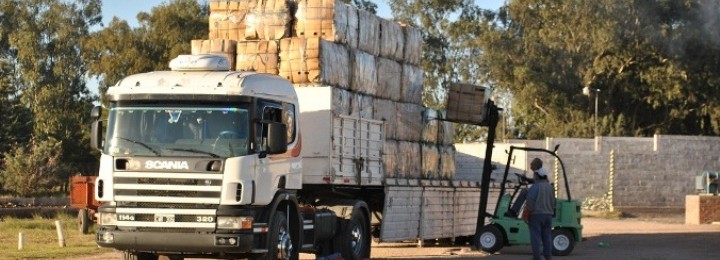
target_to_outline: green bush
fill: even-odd
[[[13,152],[5,154],[5,166],[0,174],[0,178],[3,184],[3,188],[19,196],[39,196],[51,194],[60,190],[65,181],[59,177],[63,175],[63,165],[61,162],[62,142],[51,138],[48,140],[33,140],[29,149],[25,147],[16,147]]]

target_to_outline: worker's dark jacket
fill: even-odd
[[[531,187],[528,193],[527,201],[527,205],[531,211],[531,215],[540,214],[554,214],[554,208],[555,204],[554,191],[553,187],[550,185],[547,179],[542,179],[536,178],[534,183]]]

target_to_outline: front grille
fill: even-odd
[[[139,202],[117,202],[117,207],[140,208],[161,208],[184,209],[216,209],[217,206],[210,204],[188,204],[166,203]]]

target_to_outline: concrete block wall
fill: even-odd
[[[695,194],[693,177],[705,171],[720,171],[720,137],[675,136],[667,135],[657,135],[649,138],[619,137],[599,137],[594,139],[550,138],[543,140],[510,140],[509,144],[520,144],[530,147],[553,149],[556,144],[561,144],[558,153],[565,165],[572,197],[581,200],[590,197],[601,197],[609,191],[610,172],[614,172],[614,207],[621,209],[681,209],[685,207],[685,195]],[[526,164],[536,157],[543,160],[547,169],[552,173],[556,172],[555,159],[549,155],[538,153],[526,153]],[[564,182],[560,177],[558,186],[560,197],[564,197]],[[497,143],[493,154],[504,153]],[[611,153],[614,154],[614,163],[611,168]],[[458,163],[458,171],[462,170]],[[481,162],[483,158],[477,158]]]

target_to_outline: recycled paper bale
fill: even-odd
[[[380,48],[380,18],[373,14],[367,11],[363,10],[358,10],[359,28],[358,45],[358,49],[366,52],[374,56],[378,56]]]
[[[418,179],[422,178],[421,173],[422,169],[421,160],[421,147],[419,143],[414,142],[402,141],[398,141],[398,160],[397,165],[398,171],[398,175],[405,178]]]
[[[386,58],[391,59],[397,61],[403,61],[404,55],[405,39],[403,29],[400,24],[396,23],[396,22],[383,19],[379,19],[380,23],[380,56]]]
[[[349,79],[351,66],[348,51],[344,46],[326,41],[319,38],[300,38],[294,37],[280,40],[280,75],[286,78],[295,84],[310,83],[317,83],[341,88],[345,89],[349,89]]]
[[[400,101],[405,102],[417,104],[422,104],[422,92],[424,77],[424,73],[422,69],[416,66],[406,64],[403,65],[402,80],[402,84],[401,97]]]
[[[440,168],[439,169],[440,161],[440,153],[437,146],[433,144],[421,144],[422,154],[422,172],[423,178],[428,179],[441,179]]]
[[[443,179],[450,180],[454,178],[455,174],[456,166],[455,161],[456,151],[454,145],[449,145],[445,146],[440,146],[440,152],[441,156],[440,161],[440,173]]]
[[[402,86],[402,82],[401,78],[402,72],[402,65],[395,61],[384,58],[376,58],[377,70],[377,85],[376,96],[386,99],[389,99],[395,101],[400,101]]]
[[[390,100],[385,99],[375,98],[373,106],[373,115],[375,120],[380,120],[385,122],[385,135],[386,139],[396,139],[396,133],[398,126],[397,118],[398,116],[397,110],[396,103]]]
[[[414,104],[410,103],[397,103],[397,121],[398,123],[396,133],[396,138],[399,140],[418,142],[421,140],[421,135],[423,127],[422,124],[422,113],[423,109],[421,105]]]
[[[235,57],[237,42],[233,40],[225,39],[214,39],[210,40],[191,40],[191,54],[195,55],[202,54],[206,54],[221,55],[226,57],[228,61],[231,66],[231,70],[235,70]]]
[[[393,140],[385,140],[384,147],[383,157],[382,155],[385,173],[385,177],[389,177],[391,178],[398,177],[398,172],[397,168],[398,158],[399,153],[398,150],[398,142]]]
[[[440,123],[438,114],[436,110],[427,108],[423,112],[423,120],[422,141],[427,143],[436,144],[438,141],[438,135]]]
[[[358,50],[352,50],[350,55],[351,63],[351,74],[350,89],[356,92],[371,95],[375,95],[377,90],[377,69],[375,61],[375,57],[365,52]]]
[[[295,30],[297,36],[307,38],[319,37],[325,40],[343,44],[353,49],[357,48],[358,40],[358,12],[356,8],[346,4],[339,0],[296,0],[297,6]]]
[[[408,64],[415,65],[419,65],[423,55],[422,49],[423,43],[423,39],[421,34],[418,29],[407,25],[402,26],[405,40],[404,47],[403,55],[404,57],[403,62]]]

